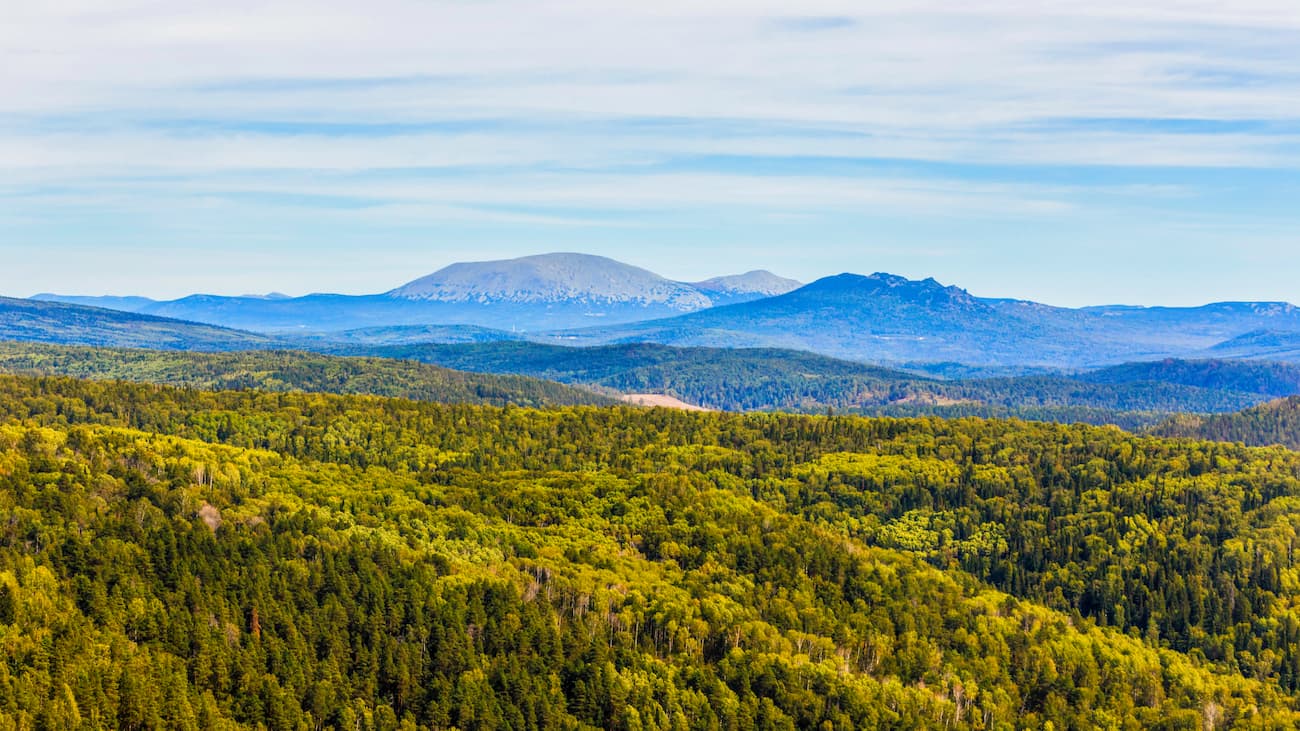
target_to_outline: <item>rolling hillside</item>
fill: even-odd
[[[81,305],[0,297],[0,340],[148,348],[174,350],[219,351],[275,347],[275,340],[265,335],[197,323]]]
[[[697,406],[731,411],[768,410],[822,412],[828,409],[897,415],[920,413],[965,416],[1021,416],[1025,418],[1119,424],[1131,429],[1149,426],[1171,412],[1229,412],[1300,391],[1294,367],[1266,363],[1170,362],[1159,364],[1134,364],[1072,377],[1051,375],[943,380],[803,352],[777,349],[678,348],[648,343],[576,348],[522,342],[449,345],[416,345],[359,349],[375,355],[423,361],[462,370],[518,374],[633,393],[663,393]]]
[[[1300,677],[1294,618],[1297,528],[1285,517],[1300,494],[1300,457],[1291,452],[1132,437],[1117,430],[1005,422],[749,416],[619,408],[540,411],[311,394],[221,393],[128,384],[0,376],[0,499],[8,517],[0,531],[0,723],[37,728],[124,727],[141,729],[334,728],[722,728],[1295,728]]]
[[[1074,375],[1076,379],[1091,383],[1117,384],[1141,382],[1157,382],[1202,388],[1279,397],[1300,394],[1300,365],[1256,360],[1244,361],[1216,359],[1210,360],[1166,360],[1124,364]]]
[[[276,392],[293,391],[397,397],[442,403],[505,404],[535,407],[615,403],[612,399],[585,390],[525,376],[466,373],[415,362],[372,358],[328,356],[296,351],[253,351],[229,353],[164,352],[140,349],[117,349],[59,346],[0,342],[0,372],[29,375],[58,375],[105,380],[133,381],[213,390],[252,389]]]
[[[1256,446],[1280,445],[1300,451],[1300,397],[1293,396],[1267,403],[1235,413],[1208,415],[1179,415],[1171,417],[1153,429],[1152,433],[1162,436],[1233,442]]]
[[[187,322],[58,303],[0,300],[0,331],[14,340],[201,351],[291,348],[414,360],[459,370],[522,375],[601,389],[609,393],[661,393],[697,406],[726,410],[856,411],[861,413],[1008,416],[1121,424],[1128,428],[1145,428],[1171,412],[1232,412],[1300,390],[1300,376],[1294,366],[1255,362],[1171,361],[1125,365],[1082,374],[941,380],[805,352],[777,349],[675,348],[650,343],[578,348],[497,339],[518,336],[471,326],[406,326],[281,339]],[[987,308],[955,291],[933,292],[950,312]],[[383,376],[372,376],[365,391],[390,395],[413,395],[402,390],[385,389]],[[459,345],[427,345],[420,342],[429,337],[464,341]],[[220,381],[201,381],[193,384],[221,388]]]

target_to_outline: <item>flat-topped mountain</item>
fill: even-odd
[[[698,289],[688,284],[672,281],[647,270],[604,257],[574,253],[557,253],[494,261],[456,263],[391,291],[388,295],[397,298],[428,301],[487,304],[497,302],[553,304],[571,302],[598,304],[616,303],[663,307],[684,312],[711,307],[713,302]]]
[[[158,303],[158,301],[147,297],[137,296],[97,296],[63,295],[51,293],[41,293],[33,296],[29,299],[36,301],[44,301],[103,308],[108,309],[127,312],[138,312]]]

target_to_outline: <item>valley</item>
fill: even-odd
[[[0,342],[0,372],[121,380],[212,389],[246,389],[391,396],[438,402],[510,404],[533,407],[607,403],[633,394],[649,404],[738,412],[771,411],[897,416],[996,417],[1072,423],[1113,424],[1140,432],[1175,414],[1234,412],[1300,392],[1300,366],[1250,361],[1161,361],[1072,373],[944,379],[793,351],[683,348],[645,344],[588,348],[573,348],[516,342],[386,347],[347,347],[328,352],[274,349],[213,353]]]
[[[1096,0],[1087,3],[366,1],[254,2],[8,2],[0,36],[0,731],[1296,731],[1300,720],[1300,9],[1296,0]]]
[[[957,288],[885,275],[833,277],[804,286],[766,274],[687,285],[620,268],[583,270],[591,261],[564,256],[445,270],[390,297],[190,298],[181,305],[136,299],[0,300],[0,591],[0,727],[27,728],[675,728],[1291,728],[1300,723],[1295,506],[1300,495],[1300,364],[1287,360],[1293,308],[1259,304],[1180,309],[1066,309],[976,298]],[[614,315],[600,328],[560,329],[597,311]],[[313,327],[280,327],[308,315]]]

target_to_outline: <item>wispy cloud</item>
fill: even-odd
[[[768,20],[768,25],[777,30],[797,32],[816,32],[842,29],[854,26],[856,22],[853,18],[845,16],[789,16],[776,18]]]
[[[1059,234],[1047,220],[1075,215],[1121,227],[1134,209],[1169,220],[1217,215],[1227,228],[1258,215],[1274,222],[1270,242],[1300,219],[1270,192],[1275,175],[1300,171],[1300,10],[1294,0],[1101,0],[1085,3],[990,0],[981,3],[808,1],[792,16],[789,4],[766,0],[609,5],[588,0],[455,2],[308,0],[189,2],[53,0],[10,7],[0,30],[0,235],[12,241],[62,240],[140,225],[157,201],[218,206],[226,215],[205,221],[236,234],[239,217],[291,233],[304,209],[374,225],[387,214],[436,236],[443,221],[659,229],[670,225],[729,241],[753,235],[743,217],[822,222],[828,239],[851,241],[854,228],[890,216],[962,218],[973,223],[1017,218],[1049,239]],[[552,240],[513,229],[474,233],[533,250]],[[79,235],[58,218],[74,205],[85,230]],[[1138,235],[1115,229],[1097,235],[1117,240]],[[889,235],[925,236],[896,226]]]

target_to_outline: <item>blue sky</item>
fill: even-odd
[[[886,271],[958,284],[979,295],[1024,297],[1057,304],[1191,304],[1230,299],[1300,300],[1300,6],[1292,0],[1034,2],[826,2],[741,2],[618,4],[587,2],[248,1],[176,3],[57,1],[12,8],[0,34],[0,294],[24,296],[40,291],[173,297],[195,292],[377,292],[457,261],[560,251],[596,252],[688,280],[761,267],[805,280],[843,271]]]

